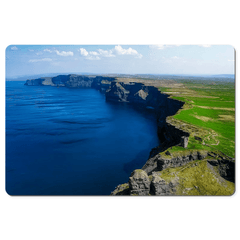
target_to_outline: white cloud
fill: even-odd
[[[99,53],[95,52],[97,51],[92,51],[88,52],[86,49],[82,48],[79,49],[81,55],[85,57],[86,59],[91,60],[100,60]]]
[[[99,54],[104,57],[115,57],[115,55],[114,55],[112,50],[108,50],[98,49]]]
[[[137,50],[131,48],[125,49],[119,45],[117,46],[114,47],[116,48],[109,50],[98,49],[97,51],[89,51],[89,53],[86,49],[82,48],[79,49],[81,55],[85,57],[86,59],[91,60],[100,60],[102,56],[103,57],[115,57],[115,54],[120,55],[131,55],[136,57],[137,58],[142,58],[142,55],[136,51]]]
[[[10,48],[12,49],[10,50],[16,51],[14,50],[18,50],[18,48],[16,46],[14,46]]]
[[[116,53],[119,55],[133,55],[138,58],[142,58],[142,54],[139,54],[136,50],[131,48],[126,49],[122,48],[119,44],[118,46],[114,46],[116,47],[114,48]]]
[[[53,51],[49,49],[45,49],[42,51],[52,53]]]
[[[230,62],[234,62],[236,60],[227,60]]]
[[[175,59],[181,59],[179,57],[175,56],[171,58]]]
[[[72,56],[75,54],[71,51],[66,52],[68,51],[62,51],[56,50],[52,49],[54,50],[49,49],[45,49],[42,51],[50,53],[55,53],[60,56],[65,56],[63,57],[68,56]]]
[[[31,52],[35,51],[32,49],[31,49],[27,49]]]
[[[198,45],[205,48],[208,48],[212,46],[210,45],[204,44],[202,45]]]
[[[88,53],[86,49],[82,48],[79,49],[79,50],[82,56],[86,56],[84,57],[88,56]]]
[[[96,56],[100,54],[95,51],[90,51],[89,54],[92,55]]]
[[[50,58],[43,58],[41,59],[31,59],[28,61],[32,63],[35,62],[49,62],[53,60]]]
[[[42,55],[44,53],[41,52],[37,52],[36,55]]]
[[[67,51],[61,51],[61,52],[57,50],[54,51],[58,54],[56,55],[63,56],[73,56],[74,54],[74,53],[70,51],[66,52]]]

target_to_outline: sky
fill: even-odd
[[[6,78],[28,75],[55,73],[82,73],[105,74],[109,73],[132,74],[174,74],[179,75],[183,74],[191,75],[234,74],[235,58],[235,49],[230,45],[11,45],[6,48]]]

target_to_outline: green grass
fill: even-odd
[[[162,93],[163,92],[167,91],[167,88],[165,87],[159,87],[159,89]]]
[[[168,168],[160,172],[160,177],[164,179],[167,182],[174,181],[178,181],[177,188],[177,195],[198,195],[202,196],[205,195],[209,195],[228,196],[233,194],[235,190],[235,184],[231,182],[224,180],[226,179],[221,178],[218,172],[217,167],[212,167],[212,171],[207,164],[207,161],[199,161],[197,160],[184,166],[174,168]]]
[[[172,98],[183,101],[186,103],[183,108],[172,118],[180,122],[189,124],[187,131],[190,133],[188,149],[205,149],[207,146],[202,144],[205,143],[215,149],[217,149],[230,156],[235,158],[235,87],[233,83],[227,83],[221,82],[214,85],[210,82],[205,81],[204,84],[197,81],[193,82],[182,80],[185,86],[184,88],[172,88],[164,89],[164,91],[169,93]],[[203,143],[195,140],[194,136],[201,134],[201,131],[204,131]],[[196,133],[196,129],[191,129],[191,125],[200,129],[198,133]]]

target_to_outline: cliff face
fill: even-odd
[[[54,77],[45,77],[36,79],[28,80],[26,81],[25,85],[32,86],[52,86],[63,87],[76,88],[83,87],[94,88],[103,92],[104,92],[110,87],[110,83],[116,78],[105,77],[99,76],[94,77],[71,74],[69,75],[61,75]]]
[[[146,86],[141,83],[135,83],[131,82],[127,84],[121,82],[117,82],[113,81],[109,89],[105,93],[107,101],[122,102],[131,104],[135,104],[139,107],[146,108],[151,108],[156,114],[157,118],[158,132],[158,136],[161,142],[161,147],[155,149],[155,153],[153,150],[152,154],[155,154],[161,150],[166,149],[171,146],[180,145],[187,148],[189,133],[185,132],[166,122],[167,116],[175,115],[179,109],[183,106],[184,103],[170,98],[166,94],[162,94],[156,87],[150,86]]]
[[[150,156],[146,163],[142,168],[146,173],[150,174],[154,171],[161,171],[167,168],[172,167],[176,168],[177,167],[183,166],[195,160],[201,160],[207,157],[208,153],[207,151],[199,151],[195,150],[190,151],[186,150],[182,152],[177,152],[176,154],[172,154],[168,152],[168,151],[156,154],[152,156],[150,154]]]
[[[111,101],[120,102],[124,102],[132,104],[135,104],[154,109],[161,115],[174,115],[183,104],[181,102],[171,99],[169,99],[167,95],[163,94],[155,87],[151,86],[147,86],[141,83],[130,82],[126,84],[127,83],[112,81],[110,87],[106,93],[106,100]]]

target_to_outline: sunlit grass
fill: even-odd
[[[177,89],[175,88],[168,88],[163,90],[172,98],[186,102],[184,106],[170,121],[174,122],[173,119],[180,121],[176,124],[181,125],[181,122],[189,124],[187,130],[185,126],[184,130],[189,132],[190,134],[188,149],[204,149],[204,144],[207,144],[213,148],[219,150],[232,157],[235,157],[235,88],[234,83],[218,83],[211,86],[212,82],[205,82],[205,84],[194,82],[190,82],[184,81],[185,87]],[[204,141],[201,143],[197,142],[193,136],[196,136],[201,135]],[[193,126],[199,128],[198,132]],[[201,131],[205,134],[200,134]]]

